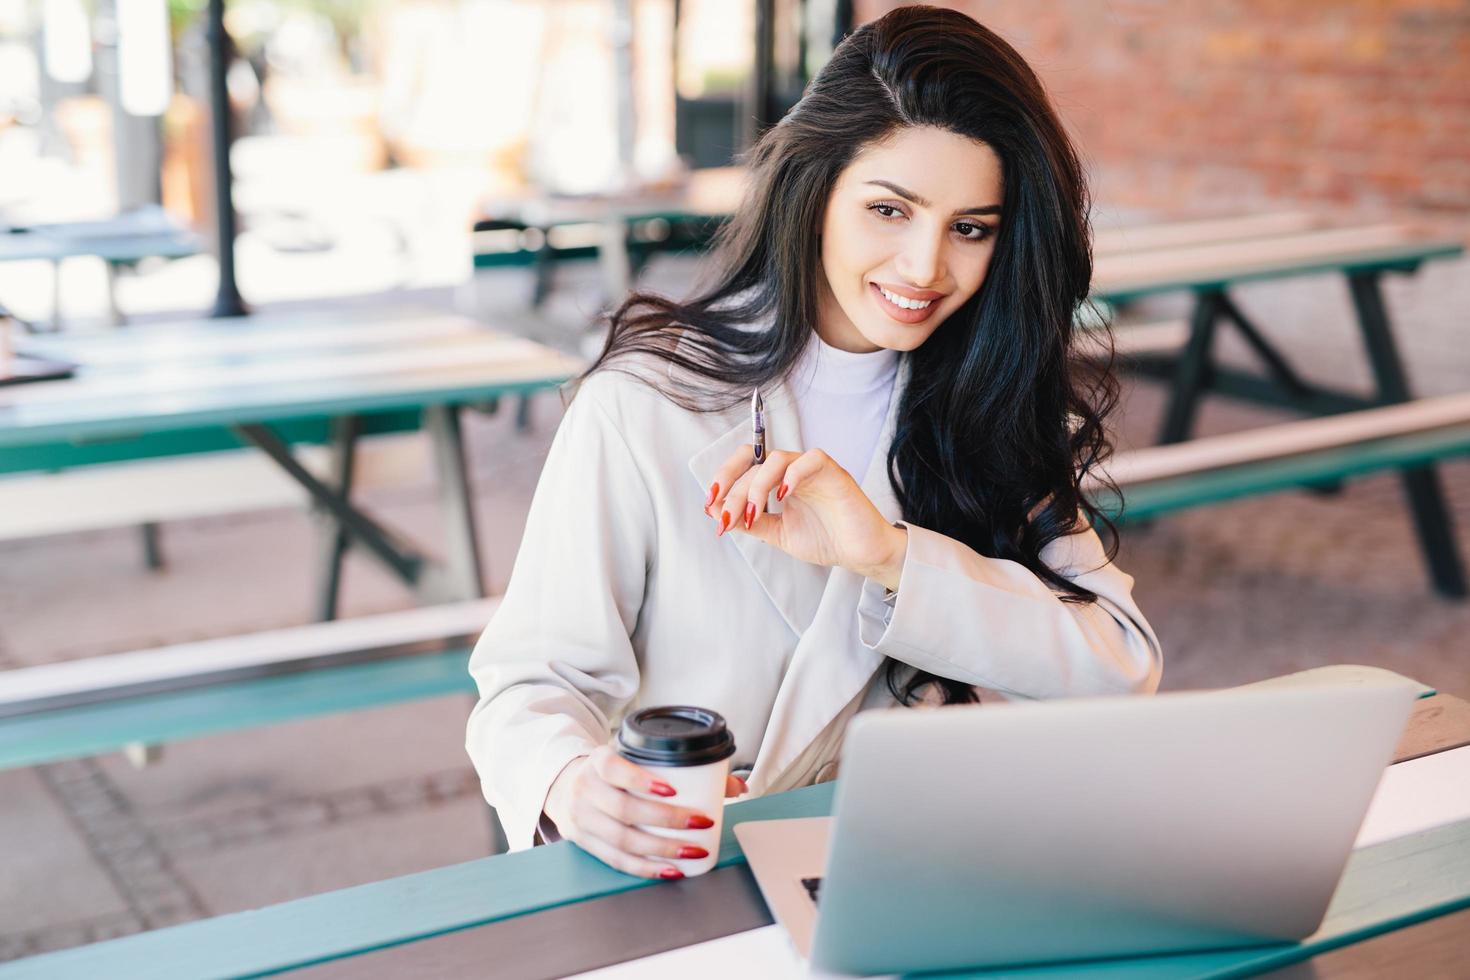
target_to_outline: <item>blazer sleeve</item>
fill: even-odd
[[[582,384],[556,432],[535,491],[509,585],[493,618],[476,645],[468,665],[480,696],[467,724],[466,747],[480,777],[485,798],[496,809],[512,850],[532,846],[549,788],[567,764],[609,740],[611,719],[635,697],[641,678],[631,639],[642,605],[649,563],[654,552],[652,506],[646,485],[612,415],[598,398],[598,376]]]
[[[1129,693],[1153,693],[1161,675],[1161,650],[1155,634],[1132,599],[1133,579],[1108,561],[1097,532],[1086,526],[1049,544],[1039,556],[1051,569],[1098,594],[1096,603],[1063,602],[1048,584],[1017,562],[987,558],[953,538],[901,521],[908,532],[908,545],[896,596],[872,579],[865,581],[858,609],[860,638],[869,648],[921,670],[999,692],[1009,697],[1030,699]]]

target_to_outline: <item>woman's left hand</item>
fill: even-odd
[[[819,565],[844,567],[896,590],[907,544],[907,531],[888,522],[857,484],[853,477],[819,448],[802,453],[770,451],[762,464],[752,465],[752,446],[746,443],[719,468],[704,511],[714,520],[717,535],[733,530],[749,534],[801,560]],[[773,492],[784,507],[778,515],[766,512],[766,503]]]

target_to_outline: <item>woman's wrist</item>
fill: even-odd
[[[857,573],[881,584],[892,591],[898,591],[901,574],[907,551],[908,537],[906,528],[898,525],[890,525],[886,537],[887,545],[881,558],[871,565],[861,565],[853,568]]]
[[[588,761],[589,757],[584,755],[575,757],[566,764],[553,781],[547,792],[542,811],[543,815],[559,830],[567,809],[570,805],[569,795],[571,785],[576,777],[577,770]]]

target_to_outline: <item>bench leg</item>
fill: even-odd
[[[1211,367],[1211,352],[1216,322],[1220,316],[1223,293],[1218,290],[1207,290],[1197,294],[1191,320],[1190,337],[1175,370],[1172,390],[1158,442],[1163,445],[1180,442],[1189,437],[1200,396],[1207,385]]]
[[[117,291],[119,276],[119,264],[104,259],[106,273],[109,319],[110,326],[116,327],[124,324],[124,317],[118,302]]]
[[[1442,595],[1458,598],[1467,596],[1465,572],[1456,544],[1450,515],[1435,466],[1422,465],[1401,469],[1401,476],[1410,505],[1416,529],[1434,587]],[[1390,323],[1379,286],[1379,274],[1375,272],[1349,273],[1349,287],[1381,403],[1394,404],[1409,401],[1411,397],[1405,373],[1392,336]]]
[[[316,504],[314,508],[321,517],[322,531],[321,536],[322,546],[318,601],[318,617],[322,622],[337,619],[343,565],[351,540],[341,523],[331,518],[320,505]],[[350,499],[355,465],[355,452],[361,421],[356,415],[332,420],[332,478],[336,490],[344,500]]]
[[[146,567],[151,571],[158,571],[163,569],[165,563],[162,552],[160,539],[161,527],[157,522],[147,522],[139,525]]]
[[[602,223],[598,255],[604,295],[604,306],[615,307],[624,301],[632,281],[632,270],[628,244],[629,228],[622,218],[610,217]]]
[[[461,598],[479,598],[485,595],[473,508],[473,500],[465,456],[458,406],[438,405],[425,409],[425,421],[433,446],[447,538],[449,589]]]
[[[515,420],[515,428],[518,434],[525,434],[529,432],[531,420],[531,401],[532,395],[529,391],[518,395]]]
[[[531,305],[533,309],[539,309],[545,302],[554,286],[554,270],[555,254],[547,236],[547,230],[542,229],[543,244],[535,253],[533,272],[534,281]]]

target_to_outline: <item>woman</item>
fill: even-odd
[[[961,13],[903,6],[845,39],[797,106],[754,147],[748,196],[721,239],[715,283],[686,302],[636,295],[612,315],[607,347],[583,379],[549,451],[507,593],[470,662],[482,696],[469,722],[467,746],[514,848],[560,835],[632,875],[675,877],[680,845],[632,826],[699,826],[706,814],[629,793],[673,794],[606,746],[618,720],[634,706],[687,703],[725,715],[739,746],[728,793],[766,794],[832,778],[845,725],[860,709],[978,700],[977,688],[1020,699],[1153,691],[1159,682],[1160,647],[1092,524],[1112,530],[1077,489],[1108,448],[1102,424],[1116,391],[1107,373],[1087,379],[1072,356],[1074,312],[1086,298],[1091,271],[1085,186],[1076,157],[1035,75],[1005,42]],[[762,393],[770,452],[752,466],[751,389]]]

